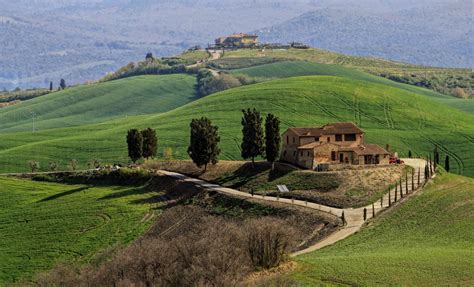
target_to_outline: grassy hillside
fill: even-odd
[[[411,92],[425,95],[433,98],[442,103],[461,110],[470,112],[474,112],[474,101],[456,98],[427,89],[407,84],[397,82],[381,77],[372,75],[352,68],[348,68],[338,65],[321,64],[313,62],[301,61],[285,61],[239,69],[231,70],[230,73],[238,75],[245,75],[256,78],[260,80],[280,78],[286,78],[300,76],[323,75],[343,77],[358,80],[362,80],[374,83],[378,83],[402,89]]]
[[[45,170],[50,160],[58,160],[63,169],[71,158],[77,159],[83,167],[90,160],[95,158],[110,162],[128,160],[125,141],[126,130],[132,127],[142,128],[149,126],[157,129],[160,152],[167,148],[172,148],[174,158],[187,158],[186,150],[189,139],[189,123],[192,118],[207,116],[218,126],[221,137],[221,159],[240,160],[241,123],[241,108],[256,107],[263,113],[272,112],[281,118],[282,131],[290,126],[316,126],[336,121],[353,121],[365,130],[367,141],[384,145],[388,143],[403,155],[407,155],[409,149],[414,155],[427,156],[432,150],[435,143],[440,145],[441,159],[446,154],[450,154],[452,171],[474,177],[474,155],[471,148],[474,140],[474,116],[470,114],[436,103],[427,97],[384,85],[329,76],[313,76],[278,80],[237,88],[203,98],[167,113],[150,116],[139,116],[116,120],[94,125],[86,125],[74,128],[40,131],[34,134],[30,132],[4,134],[0,135],[0,168],[1,172],[16,171],[25,171],[27,167],[26,162],[32,159],[39,160]]]
[[[3,177],[0,177],[0,219],[2,223],[0,241],[0,285],[22,279],[28,279],[36,273],[50,268],[58,261],[72,261],[87,262],[99,250],[113,246],[118,243],[127,243],[134,239],[148,228],[151,222],[146,219],[151,219],[150,204],[137,204],[138,200],[150,197],[138,187],[95,187],[87,185],[66,185],[36,182]]]
[[[385,285],[437,286],[446,285],[474,285],[472,270],[474,259],[474,191],[474,179],[449,174],[445,174],[436,179],[434,183],[420,194],[361,232],[324,249],[298,257],[299,266],[293,276],[303,286],[313,286],[323,284],[360,285],[366,286]]]
[[[328,51],[317,49],[311,49],[303,50],[299,49],[281,50],[275,50],[267,49],[263,50],[251,49],[241,50],[229,51],[224,54],[224,58],[216,61],[215,65],[219,64],[228,68],[232,68],[232,63],[238,63],[237,67],[241,68],[243,64],[238,62],[248,62],[250,67],[252,62],[266,62],[262,59],[281,59],[307,61],[325,64],[332,64],[349,67],[353,67],[359,70],[370,73],[374,75],[389,78],[399,82],[409,83],[415,85],[422,86],[441,93],[459,96],[456,90],[457,87],[462,88],[464,93],[468,96],[474,97],[474,73],[470,69],[447,68],[440,68],[420,66],[391,61],[379,58],[350,56]],[[237,61],[240,57],[243,61]]]
[[[195,77],[187,75],[168,75],[164,76],[143,76],[103,83],[79,86],[26,101],[14,106],[2,108],[0,112],[0,132],[32,130],[32,113],[36,113],[35,124],[37,130],[81,125],[101,122],[110,119],[142,114],[154,114],[168,111],[183,105],[195,99]]]

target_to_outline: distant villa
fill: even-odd
[[[258,45],[258,36],[254,34],[239,33],[237,34],[233,34],[228,36],[220,37],[215,40],[215,46],[221,48],[246,48],[253,47]]]

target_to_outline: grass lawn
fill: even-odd
[[[189,137],[189,124],[192,118],[207,117],[219,127],[221,155],[220,159],[233,160],[240,160],[241,126],[241,109],[256,107],[264,114],[271,112],[281,118],[281,132],[291,126],[319,126],[329,122],[352,121],[366,131],[366,141],[383,145],[389,143],[393,149],[405,157],[410,149],[414,155],[427,156],[433,149],[434,144],[439,144],[442,160],[447,153],[451,158],[451,168],[453,172],[474,176],[474,154],[471,147],[474,139],[474,115],[437,103],[428,97],[385,85],[329,76],[311,76],[277,80],[233,89],[202,98],[169,112],[156,115],[143,115],[114,120],[98,124],[68,128],[44,130],[36,132],[10,133],[0,133],[0,172],[27,171],[27,161],[33,159],[39,161],[43,170],[47,170],[49,161],[54,160],[60,164],[60,168],[66,168],[68,161],[74,159],[78,160],[81,167],[86,167],[87,162],[95,158],[105,162],[128,162],[125,136],[128,129],[151,127],[156,129],[159,139],[159,152],[171,147],[175,159],[188,159],[186,151]]]
[[[98,123],[111,119],[144,114],[155,114],[168,111],[195,100],[195,91],[194,87],[196,80],[194,76],[186,75],[166,75],[158,76],[141,76],[102,83],[72,87],[65,90],[22,102],[14,106],[2,108],[0,112],[0,132],[23,131],[32,131],[32,113],[36,113],[35,122],[35,130],[43,130],[53,128],[76,126],[87,124]]]
[[[311,253],[297,257],[298,268],[291,276],[303,286],[311,286],[328,284],[341,285],[404,285],[419,286],[470,285],[474,284],[473,268],[474,258],[474,179],[451,174],[442,174],[422,192],[403,205],[380,218],[373,224],[354,235],[333,245]]]
[[[152,205],[137,203],[142,199],[146,199],[151,196],[141,187],[123,187],[109,186],[97,187],[85,185],[65,185],[53,183],[37,182],[4,177],[0,177],[0,285],[20,280],[27,280],[39,272],[47,270],[59,261],[86,263],[90,261],[98,251],[119,244],[125,244],[133,240],[148,229],[152,222],[151,216],[156,211],[149,211]]]

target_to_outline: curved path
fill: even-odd
[[[222,187],[218,185],[209,183],[203,180],[193,178],[174,172],[159,170],[158,174],[169,176],[183,181],[192,183],[209,191],[213,191],[246,198],[254,198],[269,201],[278,202],[305,207],[329,213],[341,218],[343,213],[345,218],[346,223],[338,230],[308,248],[293,253],[292,256],[296,256],[316,250],[332,244],[345,238],[359,231],[365,222],[364,217],[364,208],[366,211],[366,218],[367,220],[375,216],[384,209],[399,203],[401,198],[399,185],[397,188],[397,195],[395,195],[395,188],[388,193],[384,195],[382,199],[368,206],[359,208],[349,208],[341,209],[300,200],[296,200],[266,196],[252,195],[248,193],[229,188]],[[406,164],[414,168],[415,174],[413,184],[411,176],[409,176],[408,183],[408,191],[406,188],[406,182],[402,181],[402,187],[403,201],[421,189],[425,180],[424,177],[424,168],[427,161],[420,159],[403,159]],[[420,171],[420,185],[418,185],[418,171]]]

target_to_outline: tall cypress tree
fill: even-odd
[[[272,114],[268,114],[266,118],[265,125],[265,156],[267,160],[272,163],[272,171],[274,168],[274,163],[278,157],[280,150],[280,144],[281,140],[280,133],[280,121],[277,117]]]
[[[50,85],[49,90],[52,91],[53,89],[53,83],[54,82],[50,81]]]
[[[147,159],[156,157],[157,151],[157,146],[158,142],[155,129],[148,128],[146,129],[141,131],[141,132],[143,139],[143,145],[142,149],[143,153],[143,157]]]
[[[67,85],[66,87],[66,81],[63,79],[61,79],[60,82],[60,87],[62,90],[66,89]]]
[[[450,162],[449,157],[450,156],[446,155],[445,162],[445,169],[448,173],[450,170]]]
[[[435,145],[434,154],[434,160],[435,166],[439,164],[440,162],[438,147],[439,146]]]
[[[200,119],[193,119],[190,125],[191,129],[190,134],[190,144],[187,151],[189,155],[193,161],[199,168],[203,166],[205,172],[209,163],[216,164],[218,161],[218,155],[220,154],[220,150],[217,144],[220,142],[220,138],[218,135],[218,126],[213,126],[210,120],[204,117]]]
[[[128,131],[127,138],[128,150],[128,154],[130,158],[134,163],[142,157],[143,151],[142,152],[143,144],[143,138],[141,132],[136,129],[132,129]]]
[[[254,162],[254,158],[260,155],[263,155],[264,149],[263,142],[263,138],[262,119],[259,112],[254,109],[252,110],[248,109],[246,110],[242,110],[243,116],[241,121],[243,128],[242,130],[243,136],[241,147],[241,154],[244,159],[252,158],[252,165]]]

